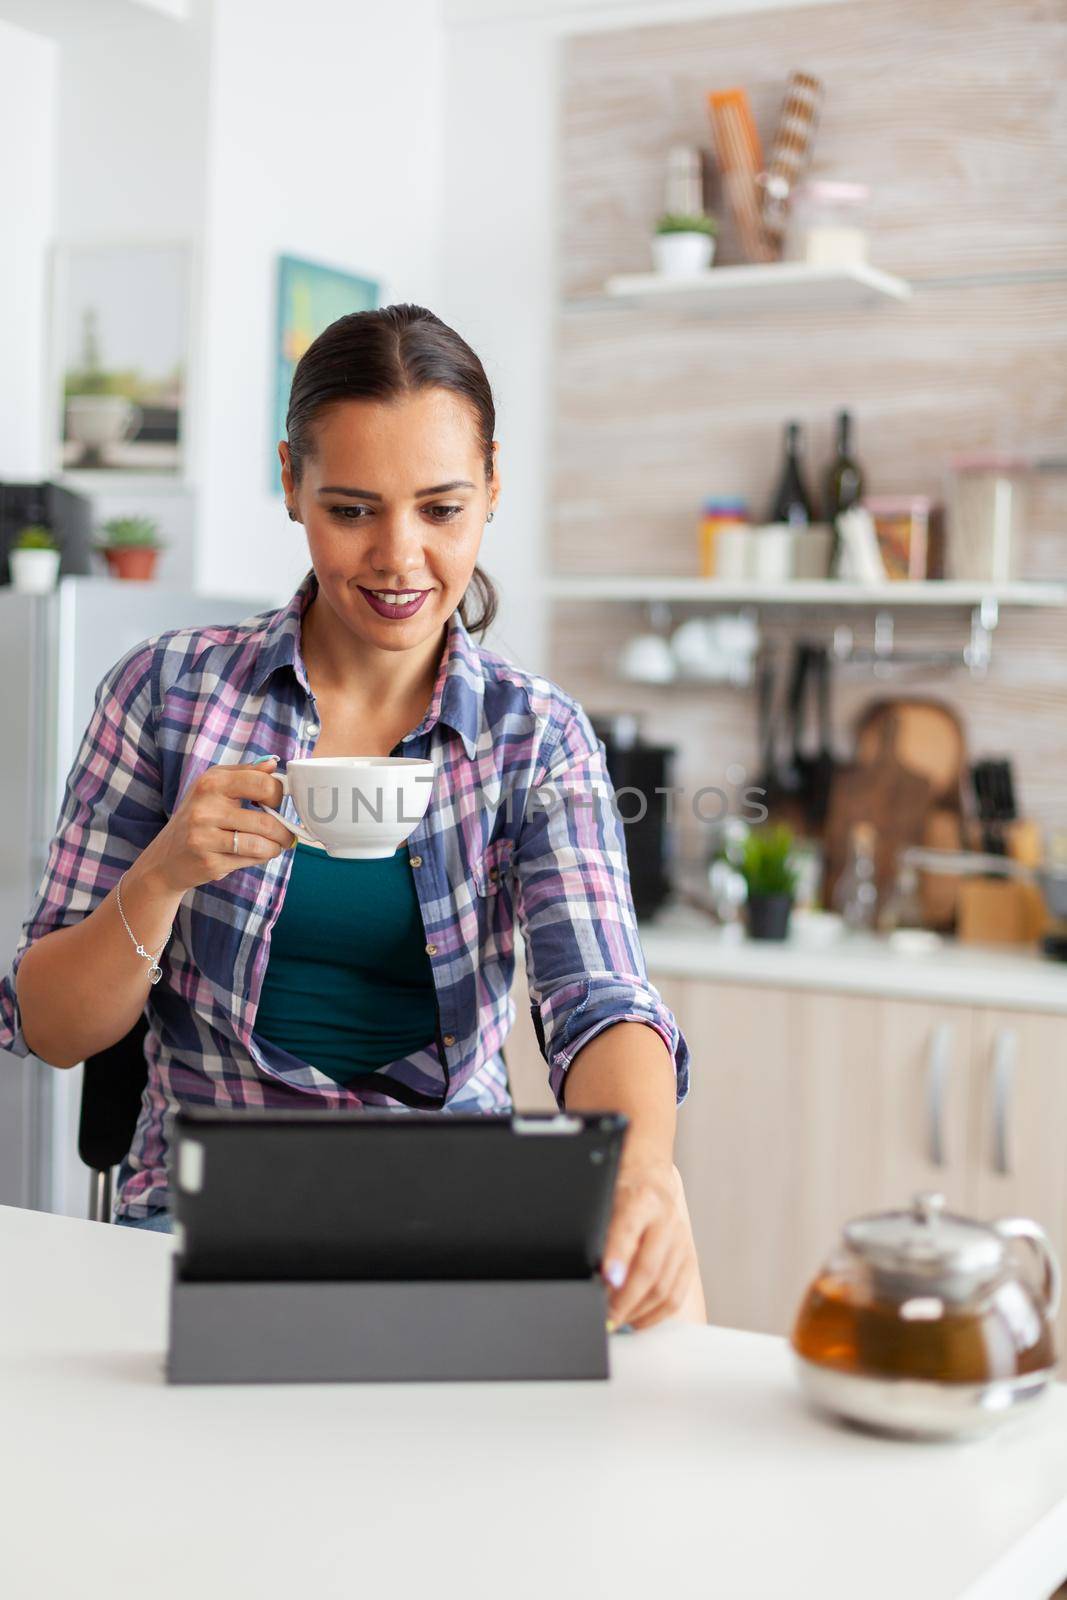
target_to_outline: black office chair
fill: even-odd
[[[147,1080],[147,1066],[144,1050],[147,1022],[143,1014],[128,1033],[114,1045],[86,1059],[84,1064],[77,1149],[82,1160],[91,1170],[89,1220],[112,1222],[113,1170],[129,1151],[140,1110],[142,1097]]]

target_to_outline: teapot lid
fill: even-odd
[[[994,1275],[1005,1261],[1006,1240],[988,1226],[946,1211],[943,1194],[921,1193],[915,1196],[911,1209],[891,1211],[857,1218],[844,1227],[844,1237],[850,1249],[885,1277],[919,1281],[932,1287],[942,1278],[980,1283]]]

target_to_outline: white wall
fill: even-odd
[[[303,528],[288,521],[280,497],[269,493],[271,360],[276,256],[295,254],[378,278],[386,298],[436,305],[440,286],[443,92],[443,30],[439,0],[354,5],[320,0],[215,0],[208,144],[210,153],[205,243],[202,399],[195,453],[200,502],[198,577],[203,586],[224,594],[268,582],[281,596],[289,593],[308,565]]]
[[[37,479],[45,473],[44,421],[45,385],[41,354],[45,340],[48,251],[53,222],[54,194],[57,48],[54,42],[0,20],[0,66],[4,91],[0,95],[0,148],[4,153],[3,216],[0,232],[0,479]]]

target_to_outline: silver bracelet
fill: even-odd
[[[121,918],[138,955],[151,963],[148,975],[150,983],[157,984],[162,975],[162,970],[158,963],[158,959],[170,938],[174,928],[170,931],[157,952],[153,953],[145,949],[137,939],[129,925],[122,907],[120,890],[121,882],[127,873],[123,872],[116,886],[116,900]]]

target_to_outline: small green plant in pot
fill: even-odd
[[[713,215],[702,213],[667,213],[658,218],[652,243],[653,257],[657,271],[668,276],[689,277],[700,274],[709,268],[713,260],[715,239],[718,229],[718,221]]]
[[[158,526],[152,519],[145,517],[121,517],[111,519],[102,526],[94,546],[104,554],[111,575],[123,579],[147,580],[154,575],[159,550],[165,546],[158,536]]]
[[[55,588],[61,559],[57,541],[51,529],[41,524],[31,524],[21,529],[15,538],[9,551],[8,560],[12,585],[17,592],[37,594],[46,593]]]
[[[747,885],[748,895],[746,910],[749,935],[754,939],[783,940],[787,937],[797,878],[796,870],[792,862],[793,834],[787,827],[779,825],[752,831],[746,839],[740,869]]]

